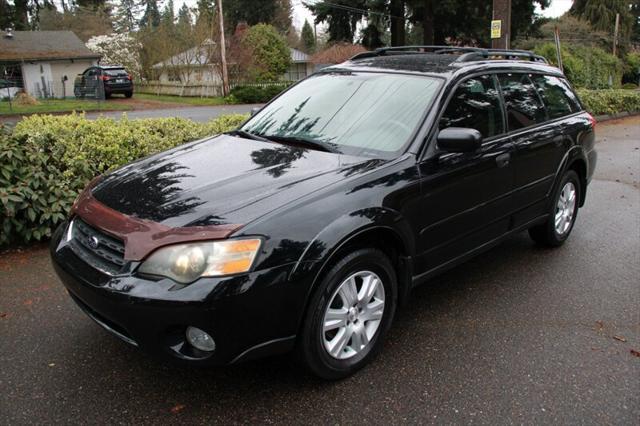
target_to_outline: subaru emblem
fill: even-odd
[[[88,240],[88,244],[90,248],[95,249],[97,249],[99,246],[99,239],[95,236],[91,236]]]

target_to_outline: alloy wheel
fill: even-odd
[[[555,222],[555,230],[557,234],[561,236],[565,234],[570,229],[576,206],[576,197],[577,193],[575,185],[571,182],[567,182],[562,189],[559,196],[556,207]]]
[[[325,311],[323,322],[323,338],[324,348],[331,357],[342,360],[350,358],[363,351],[370,343],[380,326],[385,306],[385,291],[381,278],[371,271],[361,271],[351,275],[339,285]]]

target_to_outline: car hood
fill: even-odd
[[[234,224],[245,224],[277,208],[347,177],[360,174],[379,166],[383,161],[318,151],[294,146],[251,140],[225,135],[221,135],[172,150],[129,165],[106,176],[92,191],[93,196],[101,203],[119,212],[141,219],[154,221],[170,227],[208,226]]]

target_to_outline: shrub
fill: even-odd
[[[249,28],[242,39],[242,47],[251,53],[252,61],[249,68],[249,79],[258,82],[268,82],[280,80],[291,64],[291,55],[290,50],[284,37],[280,35],[275,27],[267,24],[258,24]]]
[[[234,97],[234,100],[240,103],[266,103],[283,91],[289,84],[270,84],[272,85],[261,86],[243,85],[237,86],[231,90],[230,96]]]
[[[622,89],[630,90],[634,90],[638,89],[638,85],[633,83],[625,83],[622,85]]]
[[[578,89],[578,94],[584,105],[587,110],[594,115],[611,114],[622,112],[635,112],[640,111],[640,92],[622,89],[604,90],[594,90]]]
[[[566,44],[562,46],[562,57],[564,73],[574,86],[582,88],[597,89],[610,88],[610,83],[615,87],[619,87],[621,83],[624,68],[621,60],[599,48]],[[556,50],[554,43],[546,43],[535,47],[534,52],[545,57],[551,63],[557,66]]]
[[[79,191],[95,176],[138,159],[199,138],[233,129],[246,119],[246,115],[227,115],[202,124],[179,118],[128,120],[125,115],[121,120],[106,119],[88,120],[82,115],[73,114],[64,116],[36,115],[26,118],[17,124],[12,133],[4,129],[0,135],[0,219],[1,223],[0,246],[12,243],[22,243],[50,236],[54,227],[63,220]]]

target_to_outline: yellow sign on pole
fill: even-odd
[[[491,39],[497,39],[501,38],[501,27],[502,21],[500,20],[492,20],[491,23]]]

